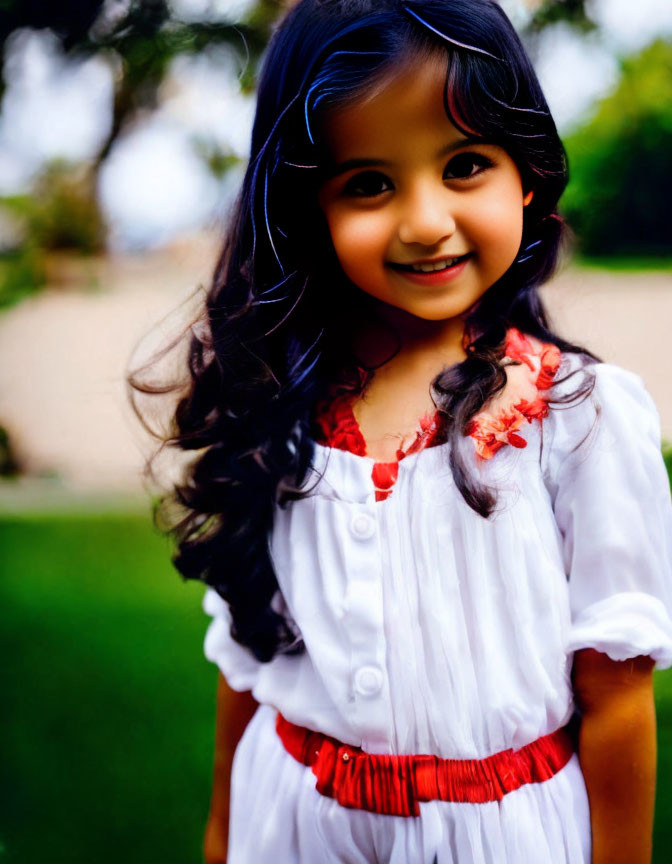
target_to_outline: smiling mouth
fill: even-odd
[[[426,262],[414,264],[409,264],[391,263],[390,266],[394,269],[404,272],[419,273],[431,273],[444,271],[461,263],[469,258],[471,253],[468,253],[464,255],[450,258],[446,258],[433,262]]]

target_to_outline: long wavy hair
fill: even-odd
[[[564,229],[556,206],[568,180],[565,153],[533,68],[515,31],[495,0],[301,0],[279,25],[270,42],[260,78],[249,162],[200,323],[190,336],[187,389],[178,402],[167,444],[194,453],[186,475],[162,501],[160,510],[180,513],[168,526],[178,546],[173,562],[184,577],[202,579],[227,601],[232,615],[232,636],[263,662],[280,652],[302,651],[291,624],[275,601],[278,586],[268,547],[274,510],[302,497],[314,452],[313,408],[344,368],[358,363],[348,338],[353,322],[373,313],[367,296],[348,281],[339,266],[317,198],[326,158],[319,121],[323,113],[355,100],[411,58],[441,53],[446,67],[445,108],[449,120],[469,138],[486,138],[504,148],[519,168],[524,190],[534,190],[533,200],[525,209],[521,250],[508,272],[484,294],[466,318],[466,360],[441,372],[432,383],[448,440],[456,444],[476,412],[507,380],[501,364],[506,329],[512,326],[568,352],[583,353],[590,363],[598,358],[552,332],[537,289],[554,271]],[[496,500],[464,464],[458,445],[448,448],[453,477],[466,502],[485,519],[492,513]],[[131,374],[129,383],[137,392],[166,392]],[[590,389],[585,378],[571,398]]]

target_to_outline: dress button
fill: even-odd
[[[372,665],[360,667],[356,672],[354,678],[354,683],[355,689],[361,696],[374,696],[378,694],[382,688],[383,680],[383,675],[381,670],[378,666]]]
[[[353,535],[359,539],[368,539],[373,536],[375,529],[375,522],[372,517],[364,513],[360,513],[352,517],[350,527]]]

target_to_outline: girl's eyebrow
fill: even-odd
[[[350,171],[364,168],[389,167],[392,163],[386,160],[363,157],[350,159],[329,166],[327,173],[327,179],[333,179],[341,175]],[[437,152],[437,158],[441,158],[446,156],[453,151],[469,145],[485,145],[494,143],[491,140],[483,138],[473,138],[463,137],[452,142]]]
[[[385,160],[368,158],[353,158],[342,162],[330,165],[327,172],[327,177],[331,179],[353,170],[362,168],[379,167],[388,167],[391,163]]]

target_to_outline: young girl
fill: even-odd
[[[175,497],[185,510],[177,528],[179,571],[208,582],[206,655],[220,667],[214,788],[205,845],[207,863],[392,862],[396,864],[582,864],[643,864],[650,860],[655,776],[655,726],[651,670],[672,665],[670,498],[655,407],[638,377],[560,338],[551,328],[537,292],[553,270],[564,227],[555,207],[567,181],[564,152],[534,72],[513,29],[494,0],[300,0],[274,33],[261,78],[250,162],[202,323],[191,342],[189,393],[177,407],[174,443],[197,454]]]

